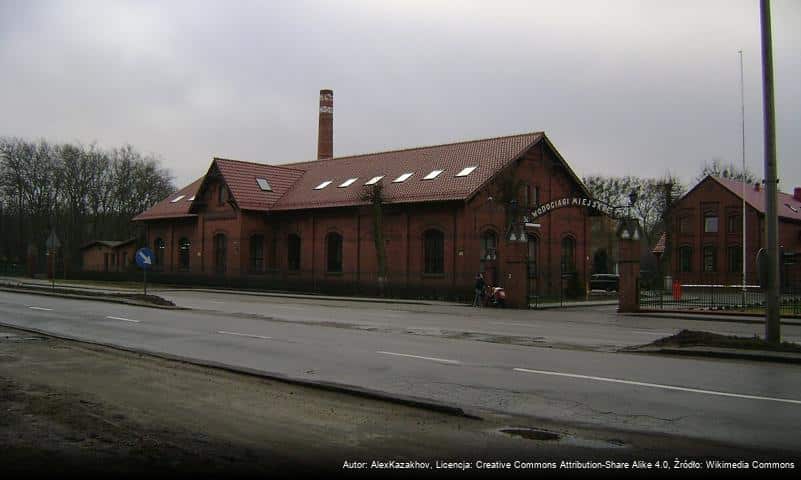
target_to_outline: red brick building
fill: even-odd
[[[740,182],[722,178],[707,176],[672,206],[668,216],[668,241],[671,252],[671,269],[674,277],[684,283],[742,285],[742,210],[743,188],[746,205],[746,284],[751,285],[758,284],[756,258],[759,249],[765,247],[765,192],[760,183],[744,185]],[[801,188],[795,188],[793,195],[779,192],[778,201],[779,229],[779,243],[788,258],[801,251]],[[784,282],[801,280],[801,266],[796,262],[782,265]]]
[[[165,273],[235,279],[254,285],[321,290],[362,289],[368,293],[377,282],[377,260],[373,238],[373,214],[361,196],[366,184],[383,181],[385,198],[383,224],[388,264],[387,286],[393,291],[448,296],[468,295],[476,272],[483,271],[491,283],[525,282],[520,278],[507,278],[509,205],[500,198],[504,182],[516,181],[520,187],[516,196],[522,211],[548,199],[587,195],[584,186],[542,132],[505,137],[292,164],[270,165],[215,158],[204,176],[133,219],[147,224],[147,242],[157,255],[157,269]],[[583,208],[567,208],[542,218],[541,228],[530,232],[531,292],[556,295],[562,271],[573,272],[578,286],[586,285],[588,246],[588,211]]]
[[[589,211],[586,207],[566,208],[542,218],[540,227],[526,231],[526,242],[509,242],[509,224],[521,225],[526,212],[551,199],[588,195],[586,188],[542,132],[361,155],[333,158],[333,92],[323,89],[320,99],[318,161],[274,165],[215,158],[203,176],[133,219],[146,225],[147,244],[156,254],[156,273],[168,281],[188,281],[274,289],[339,292],[451,298],[469,297],[477,271],[482,271],[490,284],[500,284],[522,299],[527,292],[542,295],[557,295],[567,277],[570,289],[580,290],[587,284]],[[375,210],[362,196],[378,182],[383,188],[382,217],[387,273],[380,283],[374,230]]]
[[[136,239],[133,238],[125,241],[112,241],[96,240],[88,243],[81,248],[82,258],[82,270],[86,271],[101,272],[124,272],[130,269],[135,260],[134,255],[136,251]]]

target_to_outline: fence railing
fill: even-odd
[[[732,285],[713,283],[701,284],[673,282],[669,285],[659,285],[641,286],[640,293],[640,308],[646,310],[680,310],[703,311],[723,311],[760,314],[765,312],[766,299],[764,289],[757,285]],[[801,315],[801,283],[787,282],[781,287],[780,302],[780,311],[782,315]]]

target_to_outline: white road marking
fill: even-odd
[[[801,405],[801,400],[759,396],[706,390],[666,385],[641,382],[610,378],[590,376],[550,371],[534,370],[522,368],[515,368],[512,370],[520,372],[556,376],[560,376],[573,378],[608,382],[639,386],[681,391],[711,395],[740,398],[746,399],[761,400],[795,404]]]
[[[493,322],[489,322],[489,323],[501,325],[511,325],[515,326],[534,327],[541,327],[541,325],[534,324],[518,323],[509,322],[505,322],[491,321]]]
[[[105,317],[108,319],[117,320],[135,323],[140,323],[140,321],[138,320],[129,319],[121,317],[107,316]]]
[[[33,306],[28,306],[29,309],[36,310],[47,311],[51,311],[54,309],[48,308],[39,307]]]
[[[382,351],[377,351],[376,353],[380,354],[398,356],[414,358],[428,360],[437,362],[441,363],[452,364],[461,364],[461,362],[455,360],[443,359],[431,357],[420,356],[408,354],[399,353]]]
[[[236,332],[222,331],[217,331],[218,334],[232,335],[236,336],[240,336],[253,338],[266,339],[270,339],[273,337],[241,333]]]

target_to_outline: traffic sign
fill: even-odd
[[[155,258],[153,251],[146,247],[143,247],[138,250],[135,255],[135,261],[139,267],[145,270],[152,268]]]

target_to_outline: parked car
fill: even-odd
[[[590,281],[590,290],[601,290],[609,292],[615,291],[615,292],[619,290],[619,274],[592,274]]]

